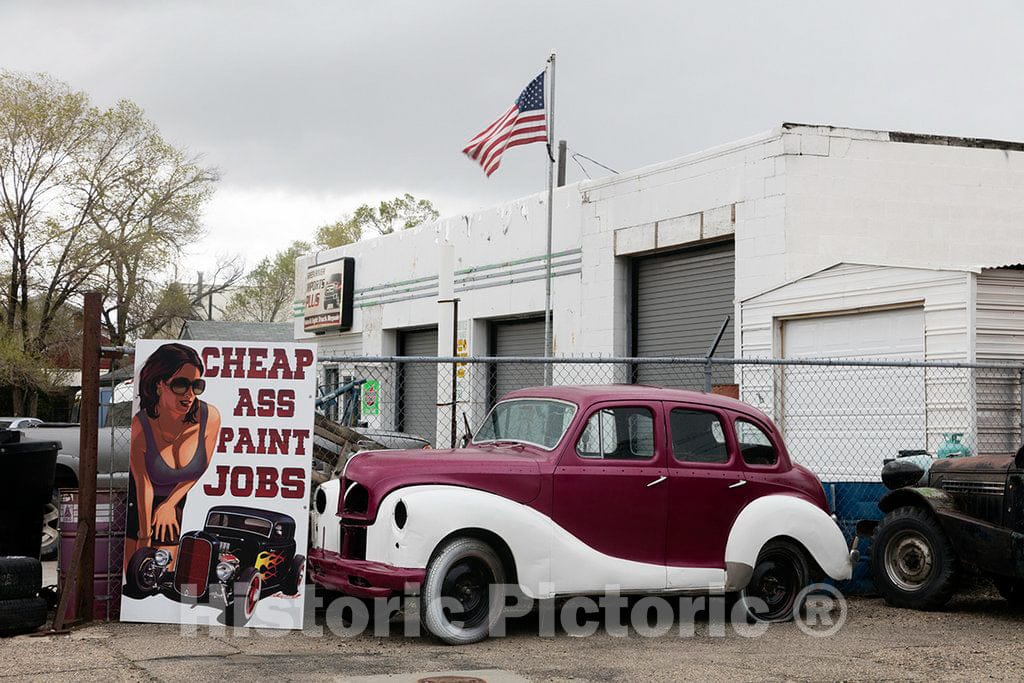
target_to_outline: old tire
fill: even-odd
[[[501,616],[505,603],[505,569],[499,556],[489,545],[477,539],[464,537],[446,542],[436,550],[428,565],[421,593],[420,605],[422,622],[430,633],[447,644],[459,645],[477,642],[487,637]]]
[[[238,579],[234,583],[233,601],[226,606],[224,614],[226,625],[243,626],[247,624],[254,612],[262,590],[262,575],[253,567],[248,567],[241,572]]]
[[[908,505],[888,513],[876,530],[872,544],[871,567],[876,587],[888,604],[898,607],[926,610],[941,608],[954,593],[958,569],[958,562],[951,543],[930,511]]]
[[[53,488],[51,498],[44,508],[43,524],[41,531],[41,538],[40,557],[45,560],[57,558],[59,544],[59,505],[58,488]]]
[[[8,557],[0,557],[0,600],[9,600],[35,597],[41,588],[42,580],[42,569],[40,561],[34,558],[12,556]]]
[[[154,579],[155,571],[154,560],[157,550],[151,547],[144,547],[135,551],[129,561],[126,572],[126,581],[125,594],[131,598],[140,599],[155,595],[159,589],[158,580]]]
[[[45,600],[39,597],[29,597],[7,600],[0,600],[0,636],[10,636],[35,631],[46,622],[47,608]]]
[[[1024,581],[1017,579],[1005,577],[993,577],[993,582],[1001,595],[1012,607],[1017,609],[1024,608]]]
[[[760,551],[749,582],[739,595],[750,620],[764,622],[782,622],[792,620],[801,606],[798,602],[801,593],[812,581],[810,566],[803,548],[791,541],[778,539],[767,542]]]
[[[284,595],[293,596],[298,594],[305,578],[306,560],[304,556],[300,555],[295,555],[292,561],[289,574],[287,578],[282,584],[281,591]]]

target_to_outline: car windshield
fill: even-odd
[[[12,421],[7,420],[5,421],[0,421],[0,429],[7,429],[11,426],[12,422]]]
[[[206,526],[233,529],[247,531],[269,537],[271,534],[272,525],[270,521],[259,518],[243,515],[220,512],[211,512],[208,517]]]
[[[500,441],[507,441],[532,444],[550,450],[558,444],[571,422],[577,408],[569,403],[554,400],[538,399],[513,399],[498,403],[489,414],[475,436],[473,442],[477,444]]]

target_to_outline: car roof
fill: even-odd
[[[639,384],[612,384],[608,385],[560,385],[544,387],[533,387],[516,390],[508,393],[501,399],[542,398],[568,400],[582,407],[602,401],[636,400],[671,401],[692,403],[766,417],[763,412],[748,404],[738,400],[716,394]]]
[[[207,514],[216,513],[225,513],[251,516],[264,519],[274,523],[280,522],[294,524],[294,520],[289,516],[281,513],[246,507],[222,505],[211,507]]]

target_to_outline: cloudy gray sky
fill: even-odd
[[[0,0],[0,68],[49,72],[106,106],[123,97],[140,103],[169,139],[202,155],[224,173],[216,197],[205,212],[209,234],[202,250],[240,252],[250,263],[363,203],[407,192],[432,199],[444,214],[461,213],[544,189],[544,151],[539,144],[511,150],[490,179],[459,153],[465,141],[503,111],[538,72],[552,49],[557,52],[556,137],[567,139],[571,148],[619,170],[638,168],[765,130],[788,121],[1024,140],[1024,98],[1022,94],[1024,7],[1020,2],[686,2],[682,0],[607,2],[589,0],[298,2],[19,2]],[[576,165],[569,165],[569,182],[586,177]],[[592,176],[608,173],[588,164]]]

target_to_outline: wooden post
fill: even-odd
[[[80,536],[84,528],[85,539],[76,578],[77,592],[76,618],[85,621],[92,621],[94,596],[96,483],[97,469],[99,386],[101,296],[97,291],[84,294],[84,304],[82,334],[82,375],[80,421],[79,462],[78,528]]]

